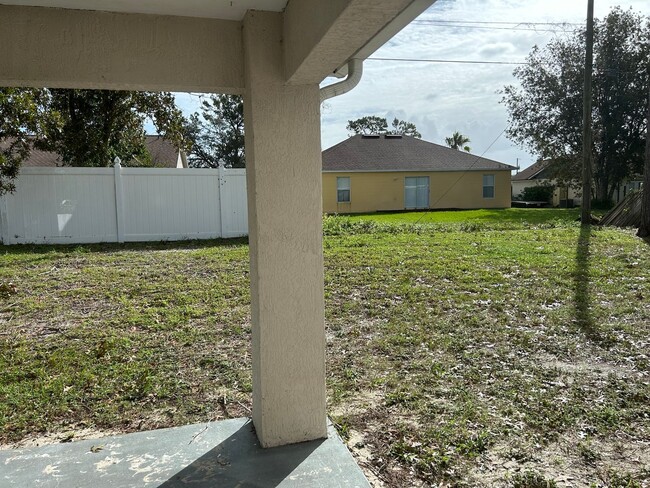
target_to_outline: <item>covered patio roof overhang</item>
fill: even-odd
[[[435,0],[152,0],[133,2],[121,0],[0,0],[0,85],[69,88],[185,91],[245,94],[246,53],[250,47],[245,44],[245,32],[252,29],[252,19],[260,16],[279,20],[279,67],[283,83],[290,85],[318,84],[331,74],[340,72],[351,58],[365,59],[432,4]]]
[[[436,0],[145,0],[0,0],[0,86],[212,92],[242,94],[245,105],[253,357],[253,421],[261,446],[272,447],[327,437],[322,232],[320,113],[319,83],[336,72],[344,72],[349,60],[366,58]]]

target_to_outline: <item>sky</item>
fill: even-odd
[[[504,86],[518,83],[511,73],[516,65],[498,64],[466,64],[383,61],[369,59],[364,62],[364,74],[358,86],[347,94],[326,101],[322,109],[322,148],[326,149],[348,137],[347,121],[368,115],[386,117],[390,123],[394,117],[415,123],[424,140],[442,144],[456,130],[469,137],[472,153],[523,168],[535,162],[536,157],[508,140],[503,132],[507,124],[507,114],[499,93]],[[422,15],[371,56],[375,58],[395,58],[481,61],[521,63],[534,45],[544,45],[556,36],[566,36],[568,30],[586,22],[587,0],[439,0]],[[650,0],[595,0],[595,17],[602,18],[616,4],[650,17]],[[176,99],[186,114],[198,110],[199,98],[190,94],[178,94]],[[529,23],[551,23],[555,25],[533,25]],[[336,81],[328,78],[323,85]],[[459,22],[469,27],[458,27]]]

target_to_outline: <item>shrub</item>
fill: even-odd
[[[543,201],[550,202],[554,192],[555,188],[553,185],[545,184],[524,188],[522,192],[522,199],[526,201]]]

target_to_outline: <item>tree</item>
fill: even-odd
[[[450,137],[445,137],[445,142],[451,149],[461,150],[461,147],[465,152],[470,152],[471,148],[466,144],[471,142],[469,138],[456,131]]]
[[[144,125],[147,118],[152,120],[158,133],[181,149],[186,149],[184,130],[186,123],[181,111],[176,107],[174,96],[170,93],[123,91],[51,89],[51,101],[44,109],[53,114],[45,131],[45,145],[47,149],[57,152],[65,165],[101,167],[112,165],[115,158],[119,157],[125,165],[136,166],[150,166],[150,155],[145,145],[145,134]]]
[[[243,101],[240,96],[232,95],[210,95],[207,100],[203,100],[201,108],[202,112],[201,116],[195,113],[190,118],[188,130],[188,137],[193,141],[193,147],[189,157],[189,165],[197,167],[217,167],[221,165],[228,167],[241,168],[245,167]]]
[[[348,121],[347,130],[351,131],[351,135],[359,135],[384,134],[405,135],[418,138],[422,137],[413,123],[394,118],[391,125],[392,129],[388,130],[388,124],[386,118],[375,116],[365,116],[358,119]]]
[[[29,154],[31,143],[29,135],[41,131],[41,119],[38,108],[46,102],[41,99],[47,95],[41,90],[31,89],[5,88],[0,90],[0,195],[15,190],[14,180],[18,174],[20,164]]]
[[[348,121],[346,128],[354,135],[363,134],[361,135],[384,134],[388,131],[388,125],[386,119],[378,116],[365,116],[358,119]]]
[[[14,190],[13,180],[16,176],[21,163],[28,155],[32,147],[58,152],[65,165],[82,166],[109,166],[117,156],[127,165],[150,165],[150,156],[145,145],[144,124],[147,118],[151,119],[160,134],[181,149],[187,149],[188,141],[185,135],[186,122],[171,93],[94,90],[7,88],[0,91],[0,193]]]
[[[596,198],[603,201],[611,200],[615,189],[627,176],[641,172],[646,125],[645,114],[650,48],[650,25],[645,17],[616,7],[601,21],[596,21],[594,29],[593,117],[593,174]],[[506,133],[509,138],[542,158],[552,160],[550,168],[558,182],[563,184],[579,180],[582,148],[582,107],[585,49],[585,31],[579,30],[567,38],[557,38],[542,48],[535,46],[528,56],[526,64],[514,70],[514,76],[520,81],[521,87],[507,86],[502,92],[509,119]]]
[[[394,118],[392,124],[392,130],[388,131],[389,134],[400,135],[405,135],[417,138],[422,138],[421,134],[417,130],[416,125],[410,122],[404,121]]]

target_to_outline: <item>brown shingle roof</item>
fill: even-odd
[[[170,142],[157,135],[147,135],[145,142],[148,149],[151,155],[151,159],[154,166],[165,168],[176,168],[178,159],[178,149]],[[63,166],[60,156],[54,152],[32,148],[29,157],[22,162],[22,167],[52,167]],[[0,149],[6,148],[9,144],[9,140],[0,141]]]
[[[512,176],[512,181],[522,181],[535,179],[546,169],[550,162],[551,161],[546,160],[542,160],[533,164],[527,168],[523,170],[517,174]]]
[[[27,167],[51,167],[64,166],[58,154],[54,152],[32,148],[28,157],[22,162],[22,166]]]
[[[177,165],[179,151],[172,143],[158,135],[146,135],[146,145],[151,155],[151,159],[154,166],[162,167],[175,168]]]
[[[338,171],[349,172],[360,171],[461,171],[512,170],[516,168],[509,165],[408,136],[368,136],[356,135],[322,152],[322,171]]]

